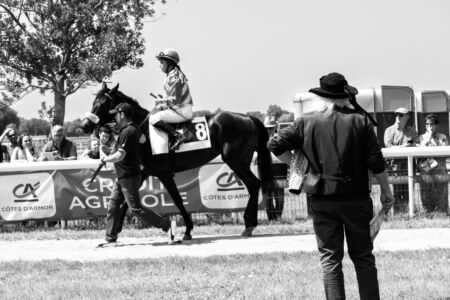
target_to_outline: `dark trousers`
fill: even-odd
[[[284,192],[284,188],[272,188],[274,189],[269,189],[267,193],[266,206],[266,210],[269,222],[271,220],[276,220],[281,219],[284,205],[284,198],[285,194]]]
[[[126,201],[132,214],[140,218],[144,223],[167,231],[169,227],[169,222],[164,220],[162,216],[148,209],[143,209],[140,202],[139,190],[141,183],[141,176],[139,175],[129,178],[122,178],[115,181],[108,206],[106,221],[106,241],[116,241],[122,225],[121,214],[121,204]]]
[[[408,212],[409,208],[409,191],[408,184],[393,184],[393,194],[395,199],[394,212],[395,213],[404,213]]]
[[[395,203],[393,209],[394,213],[404,213],[408,212],[409,200],[409,195],[408,184],[402,183],[397,184],[393,184],[393,194],[395,199]],[[396,159],[389,162],[390,166],[390,176],[393,176],[393,178],[407,178],[408,174],[408,167],[406,159]]]
[[[326,299],[345,299],[344,278],[342,267],[342,262],[344,254],[344,234],[347,241],[348,253],[354,265],[361,299],[379,299],[379,291],[375,258],[372,253],[373,245],[370,239],[369,223],[373,215],[372,201],[369,195],[364,195],[348,197],[335,195],[330,197],[324,197],[312,196],[311,204],[313,215],[313,224],[318,246],[323,273],[323,277]]]

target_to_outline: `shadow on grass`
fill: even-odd
[[[106,246],[109,247],[114,247],[137,246],[142,246],[146,245],[151,246],[186,246],[206,244],[213,243],[222,240],[242,240],[263,238],[272,237],[280,237],[305,235],[312,235],[309,233],[287,233],[277,234],[259,234],[248,237],[244,237],[239,235],[215,236],[205,236],[195,237],[191,240],[187,241],[183,241],[176,239],[177,242],[171,245],[168,244],[168,241],[144,241],[125,243],[127,242],[119,242],[114,246]]]

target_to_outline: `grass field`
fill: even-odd
[[[69,262],[57,260],[37,262],[26,262],[22,261],[2,263],[0,270],[0,299],[324,299],[318,253],[297,252],[245,255],[215,256],[204,258],[188,258],[172,257],[161,259],[133,259],[96,262]],[[450,249],[435,249],[426,251],[376,252],[381,295],[381,299],[450,299]],[[0,239],[5,240],[56,239],[94,239],[103,237],[104,230],[73,230],[49,229],[20,232],[0,232]],[[450,218],[444,217],[401,220],[390,221],[383,224],[383,229],[392,228],[421,228],[450,227]],[[288,224],[266,224],[258,227],[256,233],[304,233],[312,232],[312,225],[310,220]],[[353,265],[346,254],[344,261],[344,270],[346,285],[347,299],[359,299]],[[193,235],[222,234],[239,234],[242,230],[242,226],[226,225],[197,226]],[[159,231],[152,229],[126,229],[122,235],[128,237],[145,237],[163,235]]]
[[[273,253],[262,255],[244,255],[220,256],[205,258],[178,258],[135,260],[125,260],[96,263],[79,263],[56,261],[4,263],[0,271],[0,299],[7,299],[324,299],[320,268],[317,254],[299,253],[291,254]],[[448,299],[450,295],[450,249],[412,252],[377,253],[381,299]],[[358,299],[357,287],[352,263],[345,257],[344,268],[347,299]]]

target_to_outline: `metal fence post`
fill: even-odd
[[[408,161],[408,181],[409,209],[409,215],[411,218],[414,217],[414,201],[415,203],[414,194],[414,179],[413,160],[413,156],[409,156],[407,157]]]

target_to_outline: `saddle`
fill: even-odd
[[[204,117],[196,117],[187,121],[179,123],[167,123],[173,128],[183,134],[186,138],[182,144],[174,152],[176,153],[208,148],[212,147],[211,146],[208,124],[206,118]],[[159,129],[150,124],[149,125],[149,136],[153,155],[160,154],[169,153],[169,148],[173,141],[170,141],[168,135],[165,131]]]
[[[167,123],[172,129],[176,135],[170,134],[169,137],[169,150],[172,151],[178,150],[182,143],[189,140],[189,136],[193,133],[187,129],[187,124],[190,121],[185,121],[187,122],[177,123]]]

